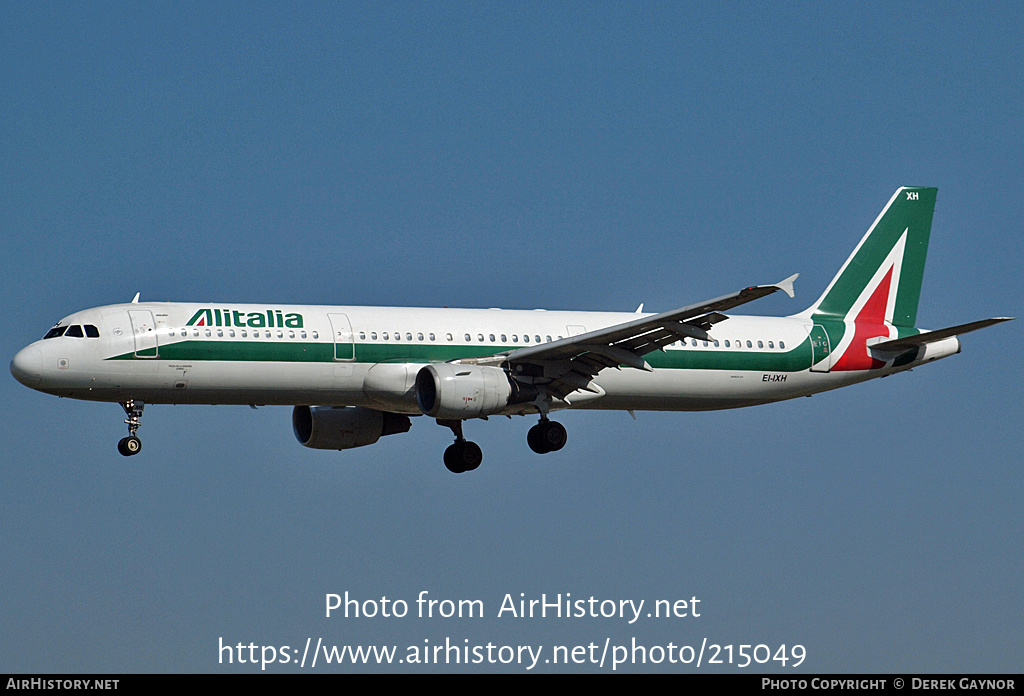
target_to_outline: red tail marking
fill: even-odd
[[[891,266],[854,321],[855,332],[853,340],[838,361],[831,367],[831,371],[845,371],[873,369],[882,367],[885,363],[870,356],[866,344],[867,339],[879,336],[888,336],[888,330],[884,323],[893,271]]]

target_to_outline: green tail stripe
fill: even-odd
[[[906,229],[907,238],[902,259],[896,259],[901,266],[893,319],[893,324],[912,328],[915,324],[937,190],[933,187],[906,187],[899,189],[838,275],[813,308],[813,313],[836,318],[844,318]]]

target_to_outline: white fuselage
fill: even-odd
[[[12,363],[12,373],[26,385],[53,395],[99,401],[161,403],[333,405],[362,406],[401,413],[419,414],[414,390],[417,371],[425,364],[488,356],[620,324],[646,315],[628,313],[333,306],[169,303],[132,303],[90,309],[67,316],[57,326],[93,326],[98,337],[63,335],[38,341],[23,349]],[[921,361],[866,370],[830,372],[816,363],[809,337],[814,323],[809,318],[732,316],[709,330],[714,341],[682,340],[647,356],[652,372],[628,368],[603,370],[594,380],[595,392],[577,391],[551,407],[654,410],[708,410],[771,402],[827,390],[912,367]],[[926,356],[929,361],[959,351],[956,338]],[[508,407],[507,413],[537,412],[527,403]]]

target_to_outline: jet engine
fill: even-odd
[[[374,444],[382,436],[406,432],[412,427],[409,416],[360,407],[294,406],[292,420],[294,434],[301,444],[309,448],[342,450]]]
[[[459,420],[497,414],[511,404],[528,402],[536,399],[537,391],[530,385],[524,385],[511,379],[503,369],[497,367],[459,364],[441,363],[428,365],[420,369],[416,378],[416,397],[418,406],[424,414],[443,420]]]

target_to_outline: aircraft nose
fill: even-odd
[[[11,361],[10,368],[12,375],[21,383],[31,388],[35,388],[41,382],[42,364],[42,355],[38,346],[29,346],[19,351]]]

